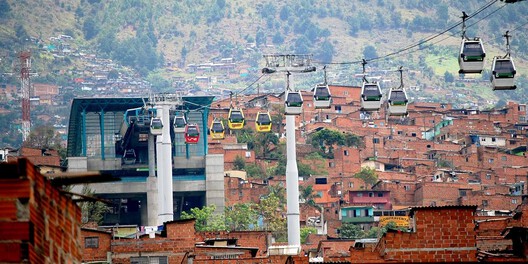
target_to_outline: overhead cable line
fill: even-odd
[[[455,28],[460,26],[464,22],[458,22],[447,29],[441,32],[434,35],[430,36],[425,39],[406,47],[402,49],[385,55],[365,60],[368,62],[379,60],[387,58],[396,55],[414,48],[426,43],[454,29]],[[467,17],[466,20],[470,19],[474,17],[482,12],[500,0],[492,0]],[[345,62],[336,62],[338,63],[326,62],[320,64],[344,65],[349,64],[356,64],[364,62],[360,59],[359,61]]]

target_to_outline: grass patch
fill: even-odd
[[[436,75],[440,76],[444,76],[445,72],[447,71],[455,75],[459,75],[458,74],[459,67],[457,57],[444,55],[438,55],[430,54],[426,56],[426,62],[428,66],[432,68],[435,74]]]

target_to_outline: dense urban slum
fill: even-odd
[[[2,212],[0,216],[2,252],[17,252],[3,255],[2,262],[18,262],[22,260],[106,261],[114,263],[142,263],[147,260],[165,263],[353,263],[481,261],[525,262],[528,256],[527,229],[528,202],[526,198],[528,170],[526,151],[528,126],[526,105],[510,102],[503,108],[484,111],[473,109],[455,109],[448,103],[410,103],[408,116],[394,118],[385,114],[384,110],[367,115],[359,110],[360,87],[330,85],[334,103],[330,109],[313,109],[313,93],[303,92],[304,110],[296,119],[297,156],[299,162],[319,168],[324,167],[327,173],[299,178],[301,187],[311,185],[317,194],[315,202],[322,211],[301,203],[301,226],[315,226],[319,232],[308,236],[300,251],[292,250],[289,246],[274,242],[268,231],[199,232],[194,229],[194,220],[177,220],[165,223],[162,232],[148,232],[137,226],[99,227],[92,225],[81,226],[79,207],[71,207],[71,213],[57,213],[57,201],[71,199],[71,195],[59,189],[67,183],[47,185],[57,179],[52,176],[60,166],[47,159],[60,158],[51,150],[4,150],[2,159],[12,161],[2,165],[8,173],[0,179],[1,199]],[[285,185],[284,176],[268,177],[249,177],[243,172],[235,171],[235,160],[241,157],[248,163],[269,167],[279,161],[258,155],[245,144],[237,142],[236,132],[228,130],[225,140],[209,139],[209,153],[224,154],[225,206],[251,201],[257,203],[271,185]],[[311,134],[324,129],[350,132],[360,137],[364,143],[356,147],[333,145],[333,158],[326,158],[318,164],[306,157],[317,150],[308,142]],[[274,117],[282,102],[281,95],[259,94],[237,98],[236,105],[245,111],[246,127],[253,129],[258,111],[270,111]],[[402,220],[406,229],[390,230],[376,239],[340,239],[339,228],[345,223],[354,223],[366,231],[391,218],[395,221]],[[211,107],[209,120],[226,118],[233,101],[226,99],[215,101]],[[376,171],[377,181],[372,186],[353,176],[366,166]],[[51,224],[61,225],[62,221],[71,226],[71,240],[56,238]],[[24,159],[13,162],[6,152],[13,156],[27,156],[29,162]],[[282,138],[284,125],[280,123],[274,131]],[[50,211],[33,209],[51,207]],[[120,232],[134,235],[124,237]]]

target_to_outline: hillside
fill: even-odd
[[[240,0],[194,0],[172,1],[150,0],[117,0],[113,1],[91,0],[34,0],[28,1],[0,0],[0,6],[4,6],[0,15],[0,48],[5,59],[1,65],[3,73],[8,71],[15,52],[31,46],[33,41],[39,41],[39,47],[48,44],[51,37],[62,35],[72,36],[76,47],[83,50],[97,52],[98,56],[111,58],[123,65],[134,68],[140,75],[163,85],[178,77],[189,77],[184,71],[186,65],[213,62],[223,58],[230,58],[250,71],[249,78],[230,81],[232,88],[241,88],[256,79],[263,64],[262,53],[311,53],[320,66],[328,64],[329,82],[357,85],[359,81],[349,77],[362,70],[359,62],[362,58],[383,57],[368,64],[371,68],[381,70],[392,70],[401,65],[410,70],[422,72],[421,78],[410,77],[408,84],[422,88],[435,87],[452,90],[463,89],[482,91],[479,95],[486,101],[496,102],[500,99],[514,99],[526,103],[525,77],[520,79],[517,91],[508,93],[487,91],[488,83],[466,84],[445,83],[446,75],[458,76],[456,58],[460,41],[460,25],[442,35],[412,49],[405,49],[459,23],[461,13],[478,14],[467,22],[469,36],[479,36],[485,40],[489,61],[485,66],[489,69],[492,56],[506,53],[503,35],[507,29],[513,36],[511,47],[520,75],[526,76],[528,47],[524,45],[528,37],[524,29],[527,23],[523,19],[528,11],[528,2],[509,4],[498,1],[483,2],[476,0],[462,1],[377,0],[345,1],[326,1],[251,2]],[[35,64],[45,74],[78,67],[75,60],[56,65],[52,59],[43,59]],[[320,81],[322,73],[306,79],[309,84]],[[411,93],[414,98],[424,97],[419,90]],[[481,79],[487,81],[489,74],[487,69]],[[433,95],[426,95],[427,100],[439,100]],[[269,89],[282,83],[263,85]],[[43,78],[43,80],[53,82],[56,77]],[[397,76],[388,77],[397,81]]]

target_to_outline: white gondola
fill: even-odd
[[[380,108],[382,95],[379,83],[375,82],[370,83],[366,82],[363,82],[361,93],[361,110],[364,111],[378,111]]]
[[[154,116],[151,120],[150,127],[150,133],[154,135],[160,135],[162,134],[163,124],[161,120],[161,118],[155,117]]]
[[[173,124],[173,128],[175,133],[181,133],[185,132],[185,128],[187,124],[185,117],[182,115],[176,115],[174,118]]]
[[[389,93],[388,104],[388,111],[389,115],[394,116],[404,116],[408,114],[407,107],[408,103],[408,99],[406,94],[405,89],[395,89],[391,88]]]
[[[486,55],[482,41],[480,38],[476,38],[469,40],[464,38],[461,45],[460,52],[458,59],[460,69],[459,72],[461,74],[481,73],[484,67],[484,60]]]
[[[316,109],[321,109],[330,108],[331,106],[332,99],[331,98],[331,94],[329,88],[327,84],[319,84],[315,87],[313,96],[314,98],[314,105]]]
[[[288,115],[300,115],[302,112],[303,99],[301,94],[300,92],[292,91],[287,91],[286,93],[285,108],[285,114]]]
[[[493,61],[492,68],[491,80],[493,88],[493,90],[512,90],[516,89],[515,81],[516,69],[512,57],[501,58],[503,57],[495,57]]]

